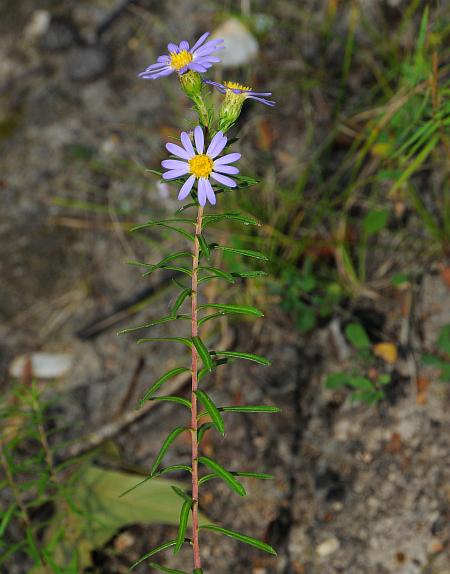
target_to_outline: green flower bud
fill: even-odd
[[[182,88],[188,97],[192,98],[200,94],[202,87],[202,82],[201,75],[197,72],[190,70],[185,73],[179,76]]]

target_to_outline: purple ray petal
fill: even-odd
[[[213,138],[208,149],[207,154],[214,159],[216,157],[222,152],[227,143],[227,137],[223,135],[223,131],[219,131]]]
[[[176,156],[187,160],[191,159],[194,156],[190,154],[190,153],[180,146],[176,144],[171,143],[167,143],[166,145],[166,149],[171,153]]]
[[[179,47],[180,51],[184,50],[188,51],[189,49],[189,43],[187,41],[183,40],[182,42],[181,40]]]
[[[173,170],[163,173],[162,177],[167,180],[174,179],[175,179],[182,176],[187,174],[188,172],[188,168],[187,165],[185,169],[179,169]]]
[[[156,73],[149,73],[143,72],[139,74],[139,78],[140,77],[144,79],[156,79],[162,77],[167,76],[173,73],[174,70],[170,68],[167,69]]]
[[[162,167],[163,167],[170,170],[189,169],[189,165],[185,161],[169,159],[161,162]]]
[[[197,150],[198,154],[203,154],[204,148],[204,136],[202,128],[200,126],[196,126],[194,130],[194,137]]]
[[[224,185],[231,187],[236,187],[236,182],[232,179],[224,175],[222,175],[213,171],[214,172],[211,172],[210,176],[218,182]]]
[[[195,151],[190,138],[188,134],[186,132],[182,132],[181,135],[181,141],[183,145],[183,146],[190,155],[192,158],[195,154],[196,156]]]
[[[208,179],[204,179],[205,183],[204,184],[205,188],[206,196],[211,205],[215,205],[216,203],[216,197],[212,187],[211,184]]]
[[[162,55],[157,58],[157,62],[166,63],[170,62],[170,57],[167,55]]]
[[[204,207],[206,203],[206,197],[205,178],[200,178],[198,181],[198,199],[201,206]]]
[[[194,71],[201,73],[206,72],[207,68],[200,64],[191,62],[191,63],[188,64],[188,68]]]
[[[215,160],[214,163],[215,166],[219,165],[223,165],[235,162],[241,158],[241,154],[239,153],[230,153]]]
[[[248,98],[251,99],[255,100],[264,104],[268,106],[272,107],[276,105],[276,102],[274,101],[268,100],[264,98],[257,97],[252,95],[249,95]]]
[[[239,173],[239,169],[238,168],[234,166],[224,165],[214,165],[214,171],[221,173],[233,175],[235,175]]]
[[[169,43],[167,47],[168,47],[169,54],[171,52],[179,53],[179,49],[177,45],[172,43]]]
[[[191,50],[191,54],[193,52],[203,44],[211,33],[207,32],[200,37],[194,45]]]
[[[178,198],[180,201],[185,199],[187,197],[191,190],[193,186],[195,180],[195,176],[191,175],[186,181],[181,188],[179,193]]]

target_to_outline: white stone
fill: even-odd
[[[27,355],[21,355],[15,358],[11,364],[9,370],[9,374],[15,378],[20,378],[26,375],[27,364],[28,360],[31,361],[31,375],[36,378],[41,379],[53,379],[62,377],[69,371],[72,365],[72,355],[64,353],[55,353],[38,352]]]
[[[221,60],[221,65],[226,68],[229,67],[238,67],[249,63],[255,59],[259,50],[258,42],[248,29],[237,19],[231,18],[223,23],[213,34],[213,38],[222,38],[224,41],[225,49],[218,51],[218,56]]]
[[[340,545],[339,541],[335,536],[326,540],[317,546],[316,550],[318,555],[322,557],[325,557],[330,555],[339,549]]]

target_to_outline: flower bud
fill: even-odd
[[[236,122],[240,115],[243,104],[246,98],[246,93],[236,93],[229,89],[225,92],[225,97],[220,110],[219,123],[218,127],[224,134]]]

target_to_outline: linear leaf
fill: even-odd
[[[180,272],[185,274],[189,276],[192,276],[192,271],[188,268],[180,266],[169,265],[167,264],[163,264],[158,267],[158,269],[162,269]],[[143,274],[143,277],[146,277],[150,275],[154,270],[152,269]]]
[[[163,266],[163,265],[181,257],[192,257],[192,253],[188,251],[180,251],[168,255],[155,264],[144,264],[153,270],[155,270]]]
[[[214,304],[203,304],[198,307],[199,310],[210,308],[217,309],[228,312],[236,314],[241,314],[249,316],[262,317],[263,313],[259,310],[254,307],[250,306],[239,305],[231,304]]]
[[[132,228],[131,231],[146,228],[163,224],[182,223],[189,223],[196,226],[196,220],[188,218],[179,218],[169,218],[161,220],[148,221],[148,222],[139,225]]]
[[[171,547],[176,545],[177,540],[171,540],[158,546],[153,549],[140,558],[140,559],[131,565],[129,569],[132,570],[147,559],[153,556],[161,551],[165,550]]]
[[[171,486],[172,490],[186,502],[187,501],[191,503],[192,503],[192,499],[185,491],[180,488],[176,486]]]
[[[190,410],[192,406],[190,401],[187,399],[181,397],[175,396],[160,396],[156,397],[153,397],[148,400],[171,402],[180,404],[186,407]]]
[[[182,337],[153,337],[151,338],[143,338],[138,340],[137,343],[140,344],[148,342],[156,342],[160,341],[173,342],[177,342],[181,343],[189,348],[193,347],[192,346],[192,342],[190,339]]]
[[[199,400],[204,407],[211,418],[218,432],[224,436],[225,430],[224,422],[220,413],[216,406],[207,393],[201,390],[197,390],[196,394]]]
[[[269,474],[265,473],[247,472],[232,472],[231,474],[234,476],[244,477],[255,478],[263,480],[270,480],[274,478],[274,475]],[[215,474],[208,474],[203,476],[203,477],[199,479],[199,486],[213,479],[220,478]]]
[[[213,428],[215,428],[215,425],[211,422],[206,422],[208,423],[204,423],[198,428],[197,435],[197,442],[200,444],[203,438],[203,437],[207,431]]]
[[[194,234],[188,232],[184,229],[163,221],[159,221],[157,222],[153,222],[140,225],[132,228],[130,231],[135,231],[153,226],[158,226],[170,229],[180,234],[184,237],[194,242]],[[186,220],[190,222],[190,220]]]
[[[170,370],[165,373],[155,381],[155,382],[145,394],[143,398],[141,399],[140,403],[141,407],[144,402],[145,402],[168,380],[184,372],[190,372],[190,369],[183,367],[177,367]]]
[[[208,525],[210,524],[200,526],[201,529],[205,529],[210,530],[217,533],[220,533],[237,540],[250,545],[254,547],[276,556],[277,554],[276,552],[270,545],[256,539],[232,530],[227,529],[214,525]]]
[[[190,288],[184,288],[178,296],[174,304],[171,309],[171,315],[176,315],[176,314],[184,302],[186,298],[190,296],[192,293],[192,289]]]
[[[148,328],[176,320],[182,319],[186,320],[191,318],[190,315],[170,315],[154,321],[133,327],[121,330],[117,333],[120,335],[125,334],[139,330]]]
[[[217,277],[225,280],[230,283],[234,284],[235,282],[233,276],[229,273],[222,270],[218,268],[209,266],[201,266],[200,265],[199,270],[205,270],[209,271],[214,274],[213,275]],[[202,283],[204,279],[207,279],[205,277],[199,279],[199,283]]]
[[[214,365],[209,352],[207,348],[199,336],[192,337],[192,341],[198,353],[202,360],[205,367],[211,372]]]
[[[208,244],[203,234],[200,234],[198,237],[200,248],[203,255],[208,259],[210,258],[210,249]]]
[[[149,563],[149,566],[155,569],[168,574],[189,574],[185,571],[179,570],[166,567],[153,562]]]
[[[180,513],[179,526],[177,538],[177,542],[174,548],[174,554],[177,554],[181,548],[185,540],[185,535],[189,517],[190,512],[193,502],[192,498],[184,502]]]
[[[0,524],[0,539],[4,534],[6,529],[17,507],[16,504],[12,504],[4,514]]]
[[[264,405],[249,406],[230,406],[220,407],[218,410],[222,412],[250,413],[256,413],[260,412],[267,413],[276,413],[281,412],[280,408],[274,406]]]
[[[206,465],[212,470],[233,490],[241,496],[246,496],[246,490],[238,480],[227,470],[218,463],[210,458],[205,456],[199,457],[199,462]]]
[[[157,470],[159,465],[170,446],[179,435],[183,432],[187,430],[186,427],[177,427],[171,431],[166,439],[163,444],[156,458],[151,470],[152,476]]]
[[[252,361],[266,366],[270,366],[271,362],[264,357],[263,356],[247,353],[232,351],[211,351],[211,355],[219,356],[223,356],[231,358],[240,358]]]
[[[256,270],[255,271],[237,272],[233,272],[230,274],[234,277],[241,278],[250,278],[263,277],[268,275],[268,273],[264,271]]]
[[[260,226],[259,222],[254,219],[254,218],[243,215],[237,212],[229,212],[231,213],[226,213],[214,215],[208,215],[204,216],[203,221],[203,226],[204,228],[211,224],[219,222],[224,220],[228,220],[240,222],[245,225],[249,225]]]
[[[227,252],[233,253],[247,257],[253,258],[265,261],[269,260],[265,255],[260,252],[252,250],[248,250],[215,244],[211,244],[210,247],[216,249]]]
[[[155,473],[148,476],[141,481],[136,484],[119,495],[119,498],[124,496],[131,492],[148,481],[170,472],[176,472],[182,470],[184,470],[190,473],[192,472],[191,466],[186,465],[171,465],[164,468]]]
[[[217,368],[217,367],[225,364],[228,363],[228,359],[215,359],[213,362],[213,369]],[[204,367],[198,371],[198,381],[199,381],[204,378],[204,376],[211,372],[205,367]]]
[[[215,318],[219,318],[223,317],[227,315],[233,315],[234,313],[222,311],[222,312],[213,313],[206,316],[198,320],[198,326],[200,326],[207,322],[207,321],[211,320]]]

